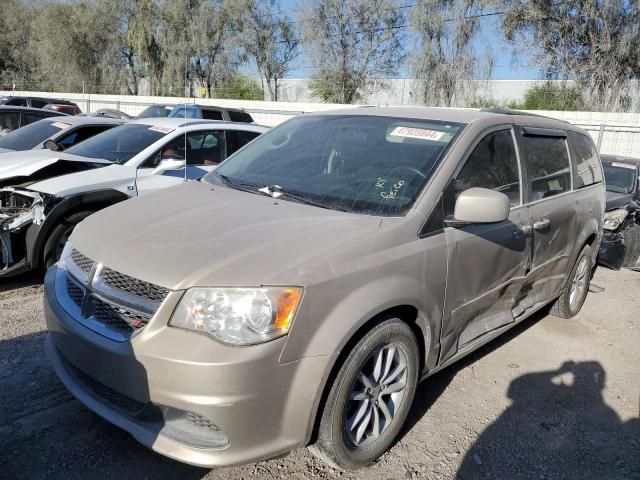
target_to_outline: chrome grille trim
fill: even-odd
[[[63,307],[75,320],[99,334],[116,341],[125,341],[141,331],[153,317],[168,294],[168,289],[140,280],[107,268],[95,262],[74,249],[71,254],[71,261],[60,262],[56,280],[56,296]]]

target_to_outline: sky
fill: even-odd
[[[491,79],[512,79],[527,80],[540,78],[540,72],[538,68],[530,65],[531,59],[528,52],[520,48],[514,56],[514,48],[508,44],[501,34],[500,21],[500,15],[480,18],[481,26],[480,31],[474,42],[474,47],[479,53],[492,52],[494,60],[494,67]],[[296,62],[296,68],[289,73],[289,78],[310,78],[316,70],[308,67],[312,66],[312,60],[305,55],[304,50]],[[279,0],[282,12],[295,18],[294,13],[300,2],[293,0]],[[405,66],[398,73],[397,78],[413,78],[410,68]],[[414,0],[406,0],[406,4],[410,4]]]

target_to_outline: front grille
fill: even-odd
[[[100,401],[111,405],[129,414],[134,415],[138,413],[144,408],[145,404],[120,393],[105,385],[90,376],[86,374],[66,360],[61,354],[60,357],[65,365],[82,385]]]
[[[162,302],[169,292],[167,289],[129,276],[115,271],[105,267],[102,277],[103,281],[110,287],[136,296],[145,299],[158,303]]]
[[[84,290],[80,287],[72,280],[67,276],[66,282],[67,284],[67,293],[72,301],[79,307],[81,308],[84,295]]]
[[[136,331],[143,328],[151,318],[151,315],[133,311],[123,307],[109,303],[95,296],[91,296],[89,309],[88,313],[97,321],[109,328],[124,334],[131,334]]]
[[[73,249],[71,254],[71,258],[78,268],[85,273],[90,273],[93,267],[95,262],[85,256],[78,251]]]

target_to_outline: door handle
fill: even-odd
[[[533,223],[533,228],[536,230],[543,230],[549,227],[551,221],[547,218],[543,218]]]

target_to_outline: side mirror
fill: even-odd
[[[62,147],[57,143],[53,140],[50,139],[44,142],[44,147],[52,151],[62,151]]]
[[[179,160],[179,159],[168,158],[170,159],[163,159],[158,165],[152,172],[152,174],[161,174],[167,171],[179,170],[185,167],[185,160],[183,159]]]
[[[471,224],[478,223],[495,223],[504,221],[508,219],[510,208],[510,201],[508,196],[503,193],[493,190],[475,187],[463,191],[458,197],[455,204],[454,217],[454,222]]]

